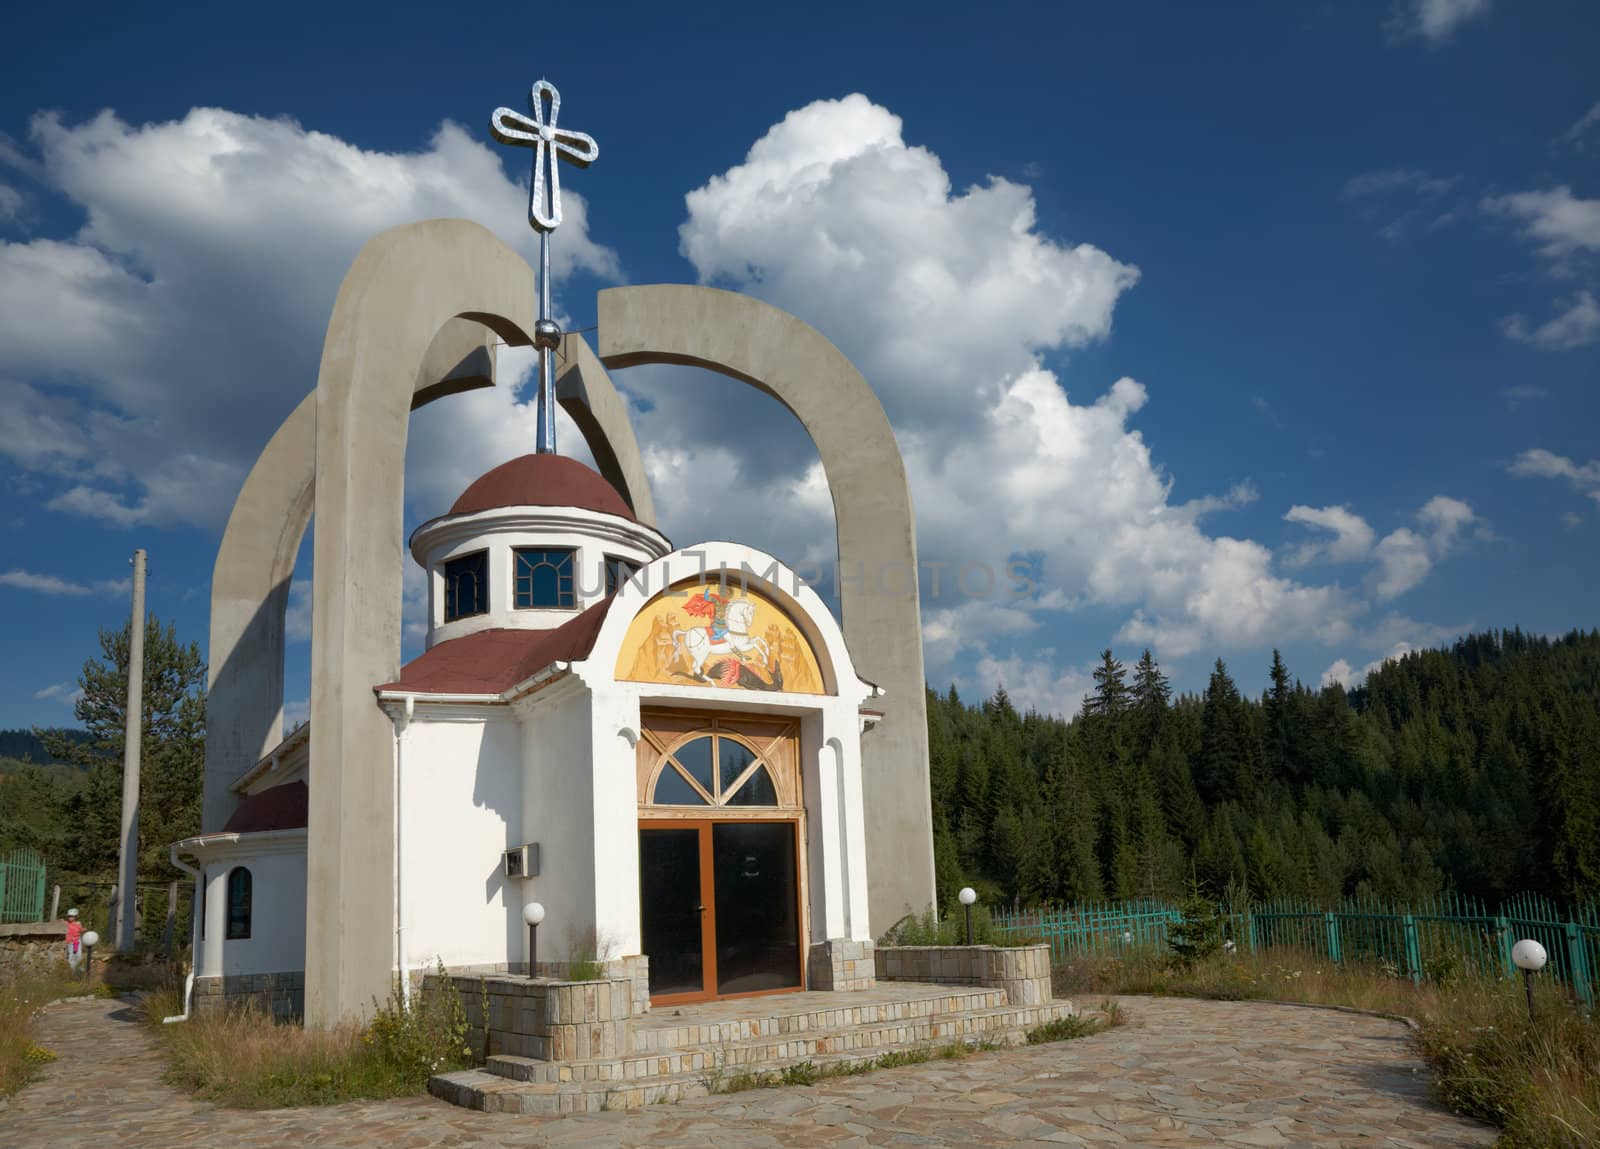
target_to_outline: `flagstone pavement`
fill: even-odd
[[[1126,1026],[1083,1040],[985,1053],[798,1087],[758,1090],[636,1110],[563,1117],[519,1117],[462,1110],[431,1098],[258,1112],[222,1109],[184,1097],[160,1081],[161,1057],[124,1002],[89,999],[56,1003],[38,1020],[37,1039],[60,1056],[0,1112],[0,1147],[7,1149],[189,1149],[263,1149],[280,1146],[468,1149],[479,1146],[1007,1146],[1326,1147],[1367,1146],[1425,1147],[1488,1146],[1494,1132],[1442,1110],[1427,1098],[1427,1076],[1399,1023],[1344,1012],[1255,1003],[1125,998]]]

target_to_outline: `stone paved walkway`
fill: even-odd
[[[710,1097],[675,1105],[578,1117],[511,1117],[460,1110],[429,1098],[313,1109],[252,1112],[220,1109],[188,1099],[160,1083],[160,1057],[123,1003],[91,999],[55,1004],[40,1019],[37,1038],[60,1057],[0,1112],[0,1147],[7,1149],[261,1149],[283,1146],[413,1149],[506,1146],[1057,1146],[1350,1146],[1489,1146],[1493,1131],[1448,1114],[1427,1100],[1426,1077],[1398,1023],[1340,1012],[1272,1005],[1133,998],[1123,1000],[1129,1024],[1093,1038],[896,1069],[817,1085]]]

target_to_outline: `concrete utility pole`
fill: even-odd
[[[129,951],[134,947],[136,931],[136,911],[137,847],[142,729],[142,693],[145,603],[146,551],[137,548],[133,556],[132,616],[130,630],[119,866],[119,885],[120,903],[113,942],[119,951]]]

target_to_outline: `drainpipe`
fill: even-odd
[[[195,891],[191,911],[192,922],[191,967],[186,978],[182,1002],[183,1008],[180,1014],[163,1018],[163,1024],[186,1021],[189,1017],[192,992],[195,981],[195,971],[200,955],[201,915],[204,901],[202,895],[203,871],[181,861],[178,854],[178,844],[174,843],[169,850],[172,865],[195,878]]]
[[[411,1004],[411,986],[407,959],[405,905],[403,893],[402,806],[402,789],[401,780],[404,754],[405,734],[414,715],[416,696],[408,693],[404,698],[403,715],[390,712],[395,731],[394,810],[394,867],[396,938],[396,958],[400,976],[402,1005],[409,1011]]]

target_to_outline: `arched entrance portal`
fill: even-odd
[[[642,709],[638,764],[642,951],[649,957],[651,1000],[666,1003],[803,989],[806,928],[804,800],[799,767],[798,721],[792,719]]]

